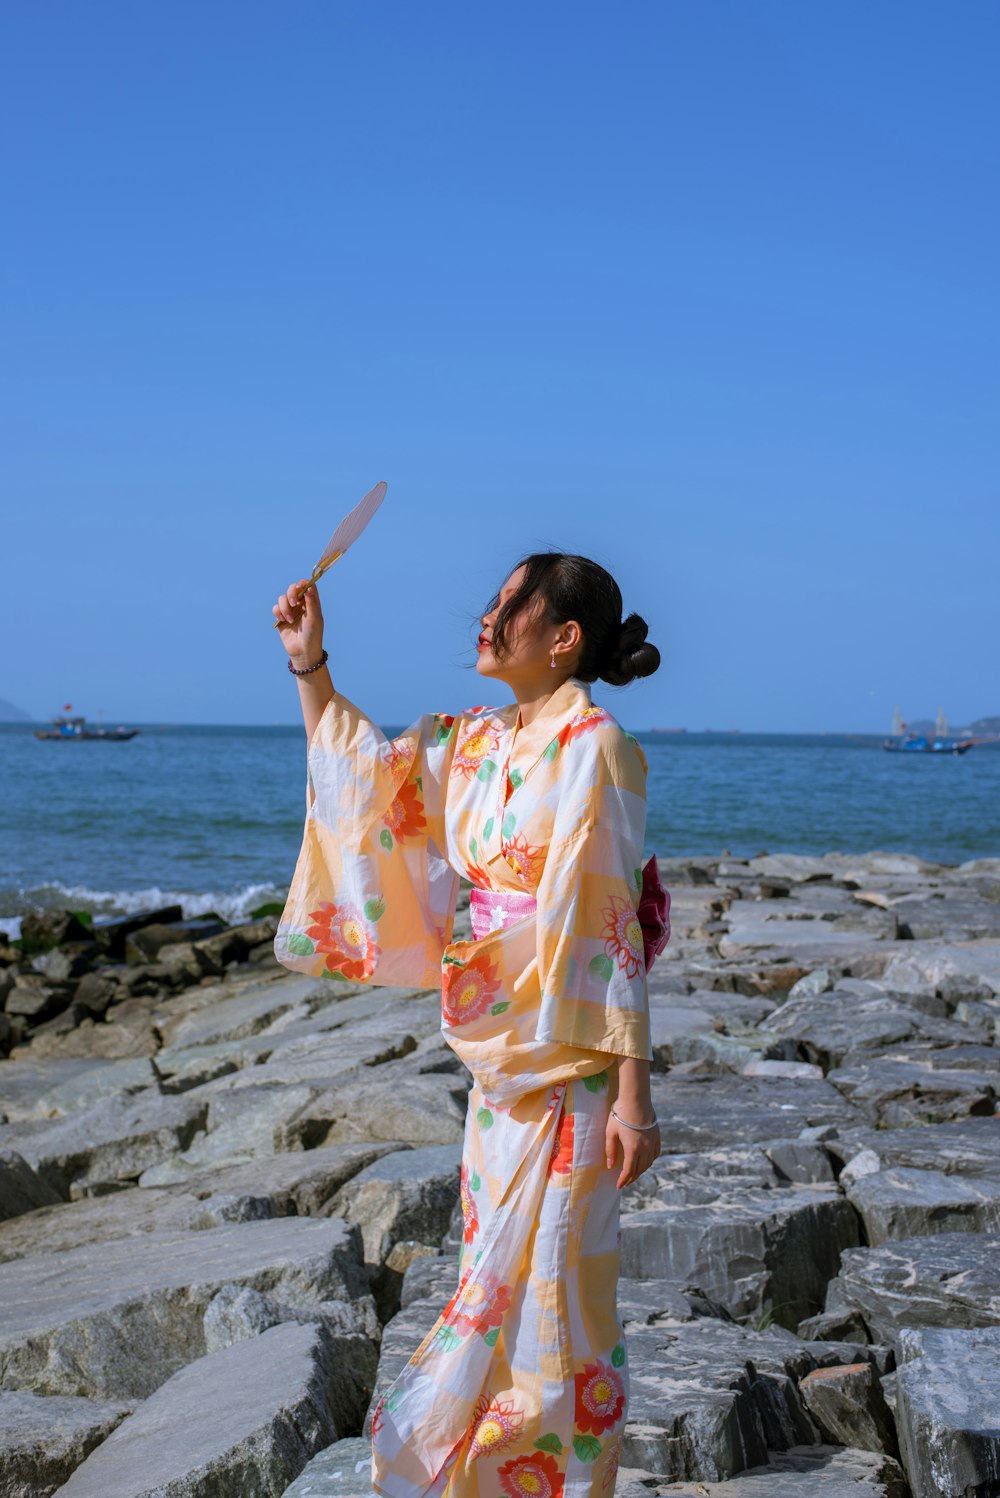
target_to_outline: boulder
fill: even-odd
[[[948,1175],[994,1175],[1000,1161],[1000,1119],[995,1115],[969,1117],[955,1122],[909,1126],[895,1129],[851,1128],[840,1131],[824,1145],[834,1158],[847,1161],[864,1149],[872,1151],[882,1167],[898,1166],[938,1171]]]
[[[299,1476],[285,1492],[284,1498],[375,1498],[370,1482],[372,1466],[371,1440],[364,1437],[350,1437],[334,1443],[312,1458]]]
[[[620,1229],[621,1273],[638,1278],[664,1278],[697,1285],[737,1317],[760,1316],[767,1312],[783,1326],[795,1327],[801,1319],[821,1309],[827,1281],[837,1272],[842,1251],[858,1243],[857,1220],[850,1206],[833,1186],[800,1187],[783,1190],[734,1190],[705,1205],[692,1205],[681,1191],[651,1207],[622,1215]]]
[[[876,1170],[850,1183],[846,1194],[864,1222],[867,1242],[873,1246],[895,1240],[935,1233],[1000,1231],[1000,1165],[998,1161],[998,1173],[993,1176],[964,1177],[937,1171],[897,1167]]]
[[[259,1498],[278,1498],[314,1455],[360,1422],[368,1391],[339,1346],[317,1325],[285,1324],[201,1358],[178,1371],[88,1457],[58,1493],[65,1498],[203,1498],[209,1494],[255,1495]]]
[[[812,1445],[793,1448],[781,1453],[772,1453],[766,1464],[743,1472],[735,1479],[718,1483],[700,1481],[651,1485],[648,1481],[638,1481],[634,1487],[629,1484],[627,1469],[621,1468],[615,1490],[616,1498],[698,1498],[910,1498],[904,1473],[891,1457],[837,1446]]]
[[[651,1080],[651,1094],[661,1125],[661,1136],[674,1151],[705,1150],[720,1145],[772,1140],[796,1135],[804,1128],[833,1122],[842,1128],[867,1122],[866,1114],[828,1082],[732,1076],[700,1079],[654,1075]]]
[[[400,1139],[415,1145],[445,1145],[463,1141],[469,1088],[468,1077],[441,1073],[402,1076],[389,1065],[386,1076],[378,1074],[353,1081],[345,1081],[315,1097],[279,1131],[279,1143],[285,1149],[312,1148],[319,1144]]]
[[[285,1219],[244,1223],[197,1232],[152,1232],[106,1242],[96,1256],[89,1246],[0,1264],[0,1387],[118,1399],[143,1399],[181,1367],[205,1353],[204,1314],[211,1300],[225,1284],[248,1285],[286,1304],[312,1306],[331,1300],[352,1300],[369,1292],[368,1278],[361,1264],[359,1234],[341,1220]]]
[[[851,1248],[844,1251],[838,1280],[834,1282],[846,1303],[860,1314],[875,1340],[897,1347],[903,1329],[936,1327],[969,1328],[1000,1325],[1000,1235],[952,1232],[888,1242],[874,1248]]]
[[[896,1412],[903,1463],[915,1498],[940,1498],[941,1494],[959,1494],[969,1498],[991,1498],[1000,1491],[1000,1327],[971,1330],[936,1329],[904,1334],[902,1351],[906,1361],[896,1375]]]
[[[49,1498],[91,1451],[105,1439],[131,1410],[129,1405],[69,1397],[43,1397],[24,1391],[0,1392],[0,1490],[6,1498]]]
[[[397,1243],[410,1239],[437,1249],[448,1228],[459,1193],[462,1148],[458,1143],[398,1151],[384,1156],[355,1174],[338,1192],[327,1209],[360,1227],[366,1261],[374,1266],[384,1263]]]
[[[21,919],[20,936],[25,952],[36,952],[45,951],[68,942],[87,941],[91,939],[91,929],[75,913],[64,909],[53,909],[37,912],[28,912]]]
[[[994,1072],[943,1069],[911,1062],[875,1059],[865,1064],[841,1068],[829,1073],[827,1080],[863,1109],[871,1121],[888,1127],[960,1119],[971,1115],[982,1116],[992,1115],[996,1111],[998,1074]]]
[[[814,1369],[799,1381],[799,1389],[805,1404],[825,1440],[833,1444],[898,1456],[894,1423],[883,1394],[877,1371],[869,1361]]]

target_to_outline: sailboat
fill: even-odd
[[[897,705],[894,711],[890,737],[883,742],[882,747],[890,752],[948,754],[962,754],[972,747],[974,740],[970,738],[957,738],[950,736],[947,719],[943,707],[939,706],[932,739],[928,740],[927,735],[911,735],[907,733],[907,725],[902,719]]]

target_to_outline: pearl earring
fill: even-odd
[[[550,667],[555,668],[556,666],[555,654],[554,649],[550,654]]]

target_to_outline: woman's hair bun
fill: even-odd
[[[624,685],[639,677],[649,676],[659,668],[660,654],[657,648],[647,641],[648,625],[641,616],[633,612],[626,617],[621,624],[617,641],[610,643],[608,651],[599,673],[601,678],[612,685]]]

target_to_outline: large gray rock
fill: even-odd
[[[773,1453],[766,1464],[741,1473],[738,1478],[720,1483],[696,1481],[650,1485],[647,1480],[630,1487],[626,1468],[621,1469],[615,1498],[910,1498],[903,1472],[894,1460],[882,1455],[840,1447],[814,1445],[794,1448],[782,1453]]]
[[[300,1149],[338,1142],[400,1139],[415,1145],[444,1145],[463,1140],[469,1087],[468,1073],[461,1077],[447,1073],[416,1074],[388,1066],[373,1075],[337,1084],[297,1111],[280,1130],[277,1141],[282,1149]]]
[[[164,1097],[150,1093],[111,1098],[45,1125],[35,1123],[11,1125],[0,1131],[0,1144],[10,1143],[61,1196],[69,1195],[74,1186],[85,1181],[132,1181],[158,1161],[189,1144],[196,1130],[204,1126],[208,1102],[186,1097]]]
[[[178,1371],[88,1457],[59,1492],[60,1498],[201,1498],[222,1495],[279,1498],[313,1455],[359,1423],[367,1392],[319,1326],[284,1325],[200,1359]]]
[[[845,1163],[864,1149],[873,1151],[883,1167],[897,1166],[937,1171],[950,1175],[994,1175],[998,1168],[998,1121],[993,1115],[968,1118],[953,1122],[910,1126],[896,1129],[851,1128],[840,1131],[826,1140],[824,1146],[833,1157]]]
[[[821,1307],[827,1281],[837,1272],[841,1251],[858,1243],[857,1221],[851,1208],[834,1187],[821,1187],[736,1191],[708,1204],[695,1206],[685,1201],[683,1191],[659,1205],[621,1216],[621,1273],[639,1278],[664,1278],[697,1285],[738,1317],[759,1316],[767,1310],[780,1324],[791,1327]]]
[[[313,1458],[295,1481],[286,1491],[284,1498],[375,1498],[370,1483],[372,1464],[371,1441],[364,1437],[352,1437],[335,1442]]]
[[[862,1218],[868,1244],[875,1246],[884,1242],[929,1234],[961,1231],[976,1232],[1000,1230],[1000,1173],[994,1176],[964,1177],[931,1170],[891,1167],[872,1172],[852,1182],[847,1191],[848,1199]]]
[[[61,1197],[15,1150],[0,1151],[0,1221],[7,1221],[39,1208],[61,1202]]]
[[[969,1328],[1000,1325],[1000,1234],[945,1233],[886,1243],[878,1247],[848,1249],[843,1254],[839,1278],[835,1283],[847,1302],[859,1312],[875,1340],[898,1346],[902,1329],[938,1327]]]
[[[406,1239],[437,1248],[446,1233],[459,1194],[461,1145],[450,1144],[399,1151],[384,1156],[354,1175],[336,1195],[329,1208],[361,1229],[366,1261],[378,1265],[389,1259],[396,1244]]]
[[[903,1460],[914,1498],[939,1498],[943,1494],[958,1494],[965,1498],[993,1498],[1000,1490],[1000,1327],[974,1330],[926,1330],[905,1336],[903,1350],[908,1360],[896,1375],[896,1415]]]
[[[316,1090],[309,1086],[253,1085],[221,1091],[214,1082],[182,1095],[187,1102],[208,1104],[205,1128],[197,1132],[183,1149],[156,1163],[142,1173],[140,1183],[143,1187],[183,1182],[210,1169],[245,1163],[253,1159],[274,1154],[276,1132],[315,1096]],[[263,1068],[253,1068],[254,1075]]]
[[[651,1080],[651,1093],[661,1125],[661,1138],[666,1148],[678,1152],[709,1149],[715,1146],[793,1137],[806,1128],[831,1123],[843,1128],[867,1123],[864,1113],[827,1082],[729,1076],[693,1079],[654,1075]]]
[[[864,1064],[841,1068],[829,1073],[827,1080],[863,1109],[872,1122],[891,1127],[908,1124],[955,1120],[970,1116],[987,1116],[995,1113],[1000,1079],[997,1072],[971,1071],[937,1067],[905,1061],[874,1059]]]
[[[125,1399],[145,1398],[180,1367],[205,1353],[203,1316],[211,1300],[225,1284],[248,1285],[292,1305],[315,1305],[328,1300],[350,1300],[368,1293],[368,1278],[361,1264],[359,1234],[340,1219],[322,1220],[286,1218],[185,1233],[148,1233],[106,1242],[98,1255],[89,1247],[14,1261],[0,1266],[0,1387]]]
[[[816,1369],[800,1379],[799,1389],[806,1406],[820,1430],[824,1440],[847,1447],[898,1455],[894,1424],[883,1393],[878,1371],[868,1361]]]
[[[6,1498],[48,1498],[99,1443],[103,1441],[130,1411],[131,1406],[70,1397],[42,1397],[26,1391],[0,1392],[0,1490]]]
[[[850,1055],[918,1038],[943,1045],[975,1040],[975,1033],[953,1020],[930,1017],[871,983],[842,979],[832,991],[791,997],[763,1020],[761,1029],[796,1044],[804,1058],[826,1068],[837,1067]]]

